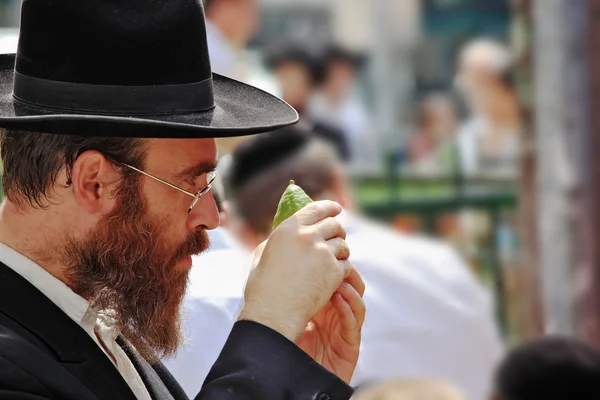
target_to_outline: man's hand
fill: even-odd
[[[330,301],[325,307],[308,325],[304,333],[296,344],[323,366],[349,384],[358,360],[361,337],[361,330],[365,317],[366,309],[362,298],[365,288],[364,282],[355,269],[351,274],[334,294]]]
[[[348,260],[349,250],[345,240],[345,232],[339,222],[333,218],[343,210],[339,204],[329,201],[319,201],[308,205],[277,227],[272,233],[263,249],[258,249],[257,254],[262,252],[256,266],[251,272],[246,286],[244,307],[241,312],[239,319],[253,320],[277,331],[293,342],[297,342],[309,322],[331,301],[334,309],[341,308],[339,301],[332,297],[345,278],[351,274],[354,268]]]

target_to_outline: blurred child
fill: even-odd
[[[416,122],[417,128],[410,141],[409,148],[411,163],[416,172],[434,174],[449,175],[453,173],[455,168],[455,153],[454,136],[457,130],[458,120],[456,108],[450,97],[442,93],[431,93],[424,97],[420,102],[417,108]]]
[[[600,352],[585,343],[572,338],[552,337],[545,337],[522,345],[509,353],[498,369],[496,376],[494,400],[585,400],[600,399]]]

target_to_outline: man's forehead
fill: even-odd
[[[146,157],[146,164],[155,168],[159,167],[172,173],[198,175],[215,169],[217,164],[217,150],[214,138],[204,138],[202,139],[150,139],[148,150]]]

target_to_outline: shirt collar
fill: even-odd
[[[88,301],[74,292],[64,283],[52,275],[36,263],[4,244],[0,242],[0,261],[27,280],[57,306],[74,321],[81,326],[88,309],[92,311]]]

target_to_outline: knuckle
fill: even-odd
[[[350,254],[350,249],[347,243],[344,239],[341,239],[342,253],[343,254],[347,256],[351,255]]]
[[[301,214],[309,217],[314,216],[318,214],[321,208],[319,203],[318,202],[314,202],[308,204],[302,208],[299,212]]]
[[[365,301],[361,297],[359,304],[359,310],[363,313],[365,313],[367,309]]]
[[[317,253],[321,256],[327,256],[331,255],[331,251],[329,247],[328,247],[326,243],[320,242],[315,245],[315,249]]]
[[[332,217],[328,217],[329,223],[332,229],[342,232],[344,231],[344,229],[342,225],[339,221]]]
[[[316,233],[313,229],[305,228],[301,229],[298,233],[298,240],[303,244],[310,244],[314,242],[316,237]]]

